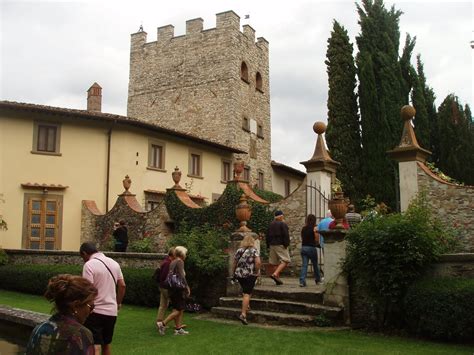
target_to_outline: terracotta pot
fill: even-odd
[[[247,203],[247,199],[246,197],[243,193],[241,197],[240,196],[240,201],[236,208],[236,216],[240,223],[240,227],[237,231],[250,231],[250,230],[247,226],[246,228],[247,222],[251,216],[251,210],[248,204]]]
[[[123,187],[125,188],[125,192],[128,193],[129,191],[130,186],[131,188],[131,183],[132,181],[128,175],[127,174],[123,180]]]
[[[241,179],[241,175],[244,170],[244,162],[239,158],[237,158],[233,165],[234,169],[234,174],[235,174],[234,178],[235,180],[239,180]]]
[[[172,172],[172,178],[175,184],[175,187],[180,187],[179,183],[181,179],[182,174],[178,167],[176,166],[174,170],[174,172]]]
[[[343,224],[343,220],[347,211],[348,202],[345,200],[342,192],[336,192],[333,198],[329,201],[328,205],[334,219],[335,219],[336,223],[336,228],[344,228]]]

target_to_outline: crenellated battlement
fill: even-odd
[[[186,21],[186,30],[185,35],[175,36],[174,33],[174,26],[170,24],[163,26],[157,28],[157,43],[165,43],[178,38],[182,40],[200,33],[207,33],[215,31],[225,31],[230,33],[235,32],[239,32],[245,36],[250,42],[255,43],[256,47],[268,51],[268,42],[263,37],[259,37],[255,42],[255,30],[249,25],[243,25],[242,31],[240,31],[240,18],[233,10],[216,14],[216,27],[204,30],[204,21],[201,17],[192,19]],[[146,44],[154,43],[152,42],[147,43],[147,33],[143,31],[140,31],[131,35],[131,51],[138,50]]]

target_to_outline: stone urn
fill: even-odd
[[[239,201],[240,201],[236,208],[236,216],[240,223],[240,228],[236,231],[239,232],[249,232],[250,230],[247,226],[247,221],[250,219],[251,215],[251,211],[250,207],[247,202],[247,197],[243,194],[242,194]]]
[[[179,183],[181,179],[182,174],[178,167],[176,166],[173,172],[172,173],[172,178],[175,184],[174,187],[177,188],[181,188],[179,184]]]
[[[242,159],[241,158],[237,158],[233,165],[234,171],[234,179],[237,180],[241,180],[241,175],[244,170],[244,163]]]
[[[347,211],[348,202],[345,199],[342,191],[334,192],[333,198],[329,201],[328,205],[333,217],[335,220],[336,224],[335,228],[340,229],[344,229],[343,220]]]
[[[122,182],[123,182],[123,186],[125,190],[124,193],[127,194],[129,193],[129,189],[131,186],[132,181],[128,175],[126,175]]]

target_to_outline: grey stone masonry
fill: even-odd
[[[474,186],[463,186],[447,183],[438,178],[432,173],[428,169],[424,164],[418,162],[418,183],[419,191],[426,191],[429,203],[440,220],[449,226],[456,228],[459,238],[460,245],[458,252],[470,253],[474,252]]]
[[[169,25],[158,28],[157,41],[147,43],[147,33],[142,31],[131,35],[130,67],[127,115],[155,122],[162,126],[225,144],[231,144],[249,153],[241,157],[250,168],[250,182],[253,186],[257,181],[259,172],[264,172],[264,189],[272,190],[270,107],[269,64],[269,43],[263,38],[258,38],[255,42],[255,30],[246,24],[240,32],[240,17],[232,11],[216,14],[216,28],[204,29],[201,17],[186,21],[186,35],[174,36],[174,26]],[[241,78],[242,62],[247,66],[248,78]],[[257,88],[257,72],[262,76],[261,89]],[[244,118],[249,124],[244,128]]]
[[[82,265],[83,261],[78,251],[56,251],[16,249],[4,249],[9,258],[9,264],[28,265],[33,265],[37,264],[42,265]],[[166,254],[152,253],[129,253],[105,252],[106,256],[110,257],[119,263],[121,267],[142,268],[148,268],[152,269],[157,267],[162,260],[166,257]]]
[[[301,230],[304,225],[306,216],[306,190],[307,180],[305,178],[301,185],[286,198],[276,203],[270,205],[272,209],[278,209],[283,211],[284,215],[284,219],[289,228],[290,240],[290,245],[289,249],[291,258],[291,262],[289,268],[294,275],[299,275],[301,264],[301,257],[300,253],[301,249]]]

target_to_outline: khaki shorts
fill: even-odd
[[[277,265],[283,262],[288,263],[290,263],[290,257],[288,249],[286,248],[282,245],[270,245],[269,259],[269,263],[273,265]]]

